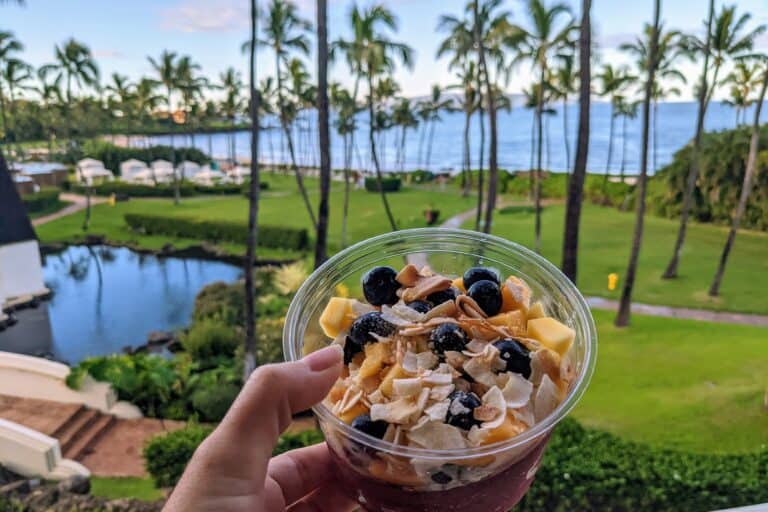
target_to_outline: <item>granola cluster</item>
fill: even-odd
[[[493,268],[473,267],[456,280],[410,264],[398,272],[388,266],[371,269],[362,279],[366,303],[353,298],[333,297],[319,319],[325,334],[344,347],[345,369],[324,402],[338,418],[364,433],[394,444],[436,450],[462,449],[502,442],[525,431],[552,412],[564,398],[574,377],[569,351],[574,339],[574,331],[548,315],[542,303],[532,300],[530,287],[516,275],[502,280]],[[408,478],[406,468],[390,466],[399,462],[385,458],[374,462],[387,467],[390,480]]]

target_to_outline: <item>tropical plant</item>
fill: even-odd
[[[400,128],[400,138],[398,148],[397,157],[400,167],[401,172],[405,171],[407,133],[408,129],[416,129],[419,123],[412,104],[410,100],[406,98],[401,98],[394,106],[392,112],[392,121],[394,125]]]
[[[40,120],[45,129],[45,133],[48,146],[48,159],[51,160],[53,156],[53,138],[55,137],[59,106],[63,103],[63,95],[61,87],[62,77],[58,77],[51,81],[46,79],[43,73],[38,70],[38,79],[39,85],[37,89],[37,93],[40,97],[42,104]]]
[[[243,84],[240,73],[233,67],[229,67],[224,72],[220,73],[218,88],[223,91],[224,97],[220,103],[220,109],[225,118],[229,121],[230,125],[234,128],[238,113],[243,110],[244,102],[241,96],[241,91]],[[228,153],[230,162],[235,162],[236,156],[236,138],[234,132],[228,134]]]
[[[334,124],[338,134],[342,137],[343,149],[343,166],[344,188],[341,228],[341,244],[342,248],[346,247],[347,237],[347,229],[351,183],[350,176],[354,142],[353,135],[356,130],[356,115],[359,111],[359,107],[355,103],[350,92],[342,87],[337,82],[331,85],[330,101],[336,112]]]
[[[178,66],[178,54],[164,49],[157,60],[151,57],[147,57],[150,64],[158,76],[159,81],[165,88],[166,95],[164,99],[167,109],[167,117],[170,140],[170,153],[169,158],[172,163],[176,161],[175,154],[174,133],[175,135],[175,122],[172,101],[173,94],[178,88],[179,79]],[[174,193],[174,204],[178,205],[180,201],[179,182],[177,175],[175,164],[173,169]]]
[[[535,175],[536,179],[534,198],[536,212],[534,248],[539,253],[541,249],[541,184],[543,137],[543,117],[545,105],[545,97],[550,69],[548,64],[561,52],[573,44],[571,39],[575,29],[570,9],[566,4],[558,3],[548,6],[544,0],[527,0],[526,11],[530,24],[529,30],[517,24],[511,26],[508,37],[512,43],[520,48],[513,62],[530,61],[536,74],[539,85],[536,115],[537,131],[537,162]]]
[[[397,19],[391,11],[381,4],[376,4],[362,9],[356,5],[352,7],[349,18],[353,33],[351,39],[338,39],[333,44],[333,53],[343,53],[352,74],[356,77],[352,96],[355,100],[360,81],[365,80],[368,86],[367,103],[369,122],[369,144],[381,198],[390,226],[393,230],[397,230],[397,225],[390,208],[382,182],[381,168],[376,150],[375,129],[375,84],[393,70],[398,60],[409,69],[412,65],[412,50],[406,44],[391,40],[386,31],[396,31],[398,26]]]
[[[315,268],[319,267],[327,258],[327,248],[329,205],[329,199],[331,180],[331,166],[329,120],[328,67],[329,54],[328,41],[327,10],[327,0],[317,0],[317,35],[318,47],[317,64],[318,76],[317,97],[318,119],[318,141],[320,153],[320,198],[318,212],[318,224],[316,237]]]
[[[622,147],[621,154],[620,177],[622,184],[625,180],[627,133],[627,120],[637,118],[639,102],[629,100],[623,96],[618,96],[616,100],[614,115],[622,118],[622,124],[621,128],[622,132]]]
[[[193,125],[200,103],[203,99],[203,92],[210,86],[207,78],[196,73],[201,69],[199,64],[195,63],[190,56],[186,55],[179,58],[177,69],[177,86],[182,100],[183,120],[183,124],[190,139],[190,146],[195,147]],[[184,181],[183,174],[179,180]]]
[[[0,31],[0,70],[6,69],[11,61],[17,60],[15,54],[22,51],[24,47],[21,42],[17,40],[12,32],[4,31]],[[0,75],[0,118],[3,124],[2,141],[7,142],[8,133],[10,129],[6,109],[7,109],[2,78]]]
[[[453,103],[450,98],[443,98],[443,92],[441,88],[438,84],[433,84],[428,102],[428,121],[430,128],[427,140],[426,157],[426,169],[429,170],[430,168],[432,149],[434,138],[435,125],[442,121],[441,112],[452,110]]]
[[[738,204],[733,216],[732,224],[714,277],[708,293],[712,297],[719,296],[720,288],[730,253],[743,216],[746,210],[747,204],[753,185],[753,179],[755,174],[760,132],[760,116],[768,85],[768,57],[761,55],[762,67],[762,84],[756,106],[752,125],[749,152]]]
[[[659,37],[661,29],[660,14],[660,0],[654,0],[654,19],[652,27],[647,62],[644,67],[647,73],[643,104],[641,154],[641,166],[636,189],[636,217],[631,250],[615,324],[618,327],[627,327],[630,321],[632,294],[637,270],[637,266],[643,235],[646,200],[649,136],[650,132],[650,114],[656,69],[659,61]]]
[[[616,68],[610,64],[604,64],[601,70],[595,77],[598,83],[598,94],[608,98],[610,109],[609,114],[610,120],[609,137],[607,153],[607,158],[604,177],[604,188],[607,186],[608,178],[610,172],[614,139],[615,111],[625,89],[636,77],[630,74],[626,68],[622,67]]]
[[[746,110],[751,106],[754,101],[751,97],[756,88],[760,85],[760,67],[743,60],[736,62],[733,69],[726,78],[724,82],[731,85],[730,94],[730,98],[724,101],[735,109],[736,119],[736,128],[746,122]]]
[[[31,91],[35,88],[27,83],[33,78],[33,71],[30,65],[17,58],[11,58],[6,61],[4,67],[0,68],[0,98],[4,96],[3,85],[7,88],[9,103],[9,109],[11,117],[15,124],[16,120],[17,94],[23,91]],[[11,131],[14,126],[10,124],[10,121],[6,121],[5,129],[7,138],[7,133]],[[18,141],[17,135],[13,132],[13,140]],[[17,153],[20,153],[20,148],[17,146]]]
[[[569,47],[567,51],[560,56],[560,65],[554,69],[552,74],[554,95],[562,101],[561,105],[563,120],[563,134],[566,162],[566,173],[570,174],[572,162],[571,158],[570,131],[568,119],[568,100],[579,91],[578,82],[578,70],[576,69],[575,60],[574,47]],[[569,182],[566,178],[566,188]]]

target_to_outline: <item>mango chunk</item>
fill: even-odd
[[[513,333],[522,335],[526,333],[527,323],[526,313],[521,310],[516,310],[498,314],[492,317],[488,318],[488,322],[494,325],[506,327],[510,329]]]
[[[393,381],[396,379],[408,377],[408,375],[400,365],[396,363],[396,364],[392,366],[386,374],[381,383],[379,389],[384,396],[391,398],[393,391]]]
[[[514,276],[510,276],[501,284],[502,292],[502,303],[501,312],[516,310],[521,310],[526,311],[530,308],[531,291],[527,284],[521,279]]]
[[[358,374],[358,379],[362,380],[378,374],[383,367],[390,354],[390,348],[388,343],[382,343],[378,342],[365,345],[365,358],[363,361]]]
[[[332,297],[329,301],[320,317],[319,322],[325,335],[331,338],[336,338],[341,332],[350,328],[355,318],[352,306],[354,299],[350,299],[339,297]]]
[[[369,412],[369,409],[361,402],[359,402],[351,408],[345,412],[339,415],[339,418],[347,424],[351,424],[354,419],[361,414],[365,414]]]
[[[504,422],[499,426],[491,430],[481,443],[481,445],[487,445],[507,440],[521,433],[526,430],[525,425],[518,421],[510,414],[508,414]]]
[[[546,317],[546,313],[543,305],[539,300],[532,305],[528,311],[528,319],[534,319]]]
[[[463,278],[464,277],[460,277],[455,279],[452,281],[452,286],[458,289],[463,293],[466,293],[466,289],[464,285]]]
[[[546,347],[556,352],[561,356],[565,354],[571,346],[575,337],[575,331],[569,327],[550,317],[542,317],[544,318],[529,319],[527,325],[527,332],[528,336],[537,340]]]

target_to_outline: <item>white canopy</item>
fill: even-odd
[[[91,158],[86,158],[77,162],[77,167],[82,169],[89,168],[99,168],[104,169],[104,162]]]
[[[120,163],[121,178],[125,181],[135,181],[137,176],[143,173],[149,173],[149,169],[145,162],[135,159],[130,159]]]
[[[218,170],[211,169],[211,166],[206,165],[201,168],[200,172],[199,172],[190,179],[197,184],[208,186],[212,186],[219,183],[228,183],[232,180],[225,174]]]
[[[159,159],[151,162],[151,167],[155,178],[157,182],[162,183],[167,183],[173,181],[174,171],[172,163],[166,160]]]
[[[187,179],[191,179],[192,178],[201,171],[201,167],[198,163],[186,160],[181,163],[179,167],[179,171],[181,176]]]
[[[114,178],[113,172],[105,168],[103,162],[90,158],[86,158],[78,162],[76,167],[78,179],[85,182],[90,185],[95,181],[108,181]]]

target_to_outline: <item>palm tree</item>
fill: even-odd
[[[38,80],[39,84],[37,91],[42,104],[41,115],[41,122],[45,128],[48,148],[48,159],[52,161],[53,153],[53,140],[56,130],[55,124],[57,119],[56,114],[57,109],[63,102],[63,95],[61,85],[62,77],[58,77],[52,81],[47,81],[43,73],[38,70]]]
[[[0,97],[4,96],[2,89],[4,83],[7,88],[8,94],[10,115],[13,120],[13,131],[15,132],[16,122],[16,94],[21,91],[30,91],[35,88],[26,84],[33,77],[32,68],[30,65],[16,58],[6,59],[4,68],[0,68]],[[18,146],[18,138],[17,134],[13,132],[13,139],[17,144],[16,152],[20,154],[20,146]],[[6,127],[6,132],[11,131],[11,127],[9,123]]]
[[[328,84],[327,76],[328,66],[327,0],[317,0],[318,79],[317,97],[320,157],[320,199],[318,213],[318,219],[315,258],[315,269],[327,259],[327,238],[329,198],[331,175]]]
[[[156,80],[144,77],[139,80],[135,87],[133,97],[135,104],[134,110],[139,118],[141,123],[150,118],[155,109],[163,102],[163,97],[155,91],[160,84]]]
[[[178,65],[176,52],[171,52],[164,49],[160,56],[157,60],[151,57],[147,57],[150,64],[158,75],[159,81],[165,88],[166,92],[165,101],[167,108],[167,113],[168,127],[170,139],[170,151],[169,160],[173,166],[174,196],[174,204],[178,205],[180,201],[180,192],[176,169],[176,160],[174,139],[175,129],[175,123],[172,105],[172,99],[173,93],[177,90],[179,80]]]
[[[12,32],[4,31],[0,31],[0,70],[4,69],[8,66],[9,62],[16,59],[15,54],[23,50],[23,44],[17,40]],[[3,123],[3,134],[2,141],[7,142],[8,133],[10,129],[8,124],[5,100],[2,81],[0,81],[0,119]]]
[[[595,77],[599,84],[598,94],[608,98],[610,107],[610,123],[606,165],[603,184],[603,194],[605,194],[611,165],[614,136],[615,114],[615,110],[626,86],[637,78],[630,74],[626,68],[615,68],[610,64],[604,64],[599,74]]]
[[[407,130],[411,128],[415,129],[419,123],[412,104],[410,100],[406,98],[402,98],[394,105],[392,113],[392,121],[394,125],[400,127],[400,139],[397,154],[401,172],[404,172],[406,157],[406,140]]]
[[[61,76],[65,82],[65,114],[67,137],[71,139],[72,132],[71,119],[71,109],[73,98],[73,83],[82,89],[86,86],[98,87],[99,71],[89,48],[83,44],[73,39],[69,39],[61,45],[56,45],[54,51],[55,63],[45,65],[40,68],[44,77],[51,73],[57,77]]]
[[[435,124],[442,121],[441,112],[450,110],[453,102],[450,98],[446,99],[442,99],[442,88],[437,84],[433,84],[430,97],[428,101],[428,110],[429,114],[428,119],[430,126],[429,134],[427,139],[426,160],[426,169],[430,168],[432,149],[434,137]]]
[[[251,142],[250,182],[248,189],[249,204],[248,213],[248,230],[246,244],[246,254],[244,287],[245,295],[245,327],[246,333],[244,347],[244,383],[257,365],[256,350],[256,327],[254,305],[255,297],[254,291],[253,268],[256,261],[256,256],[255,252],[258,238],[258,218],[260,179],[259,158],[259,135],[260,123],[259,119],[260,97],[256,84],[258,16],[258,9],[257,0],[250,0],[249,82],[251,133]]]
[[[133,105],[133,93],[134,85],[127,76],[116,73],[111,74],[111,83],[106,85],[105,89],[110,95],[107,100],[107,104],[110,106],[110,110],[119,110],[125,119],[132,120],[131,112]],[[128,128],[127,138],[128,142],[128,146],[130,146],[130,128]],[[112,117],[112,112],[110,112],[110,120]],[[112,135],[114,143],[114,131]]]
[[[579,28],[579,119],[577,137],[576,153],[573,172],[570,180],[565,211],[562,263],[562,271],[572,282],[576,283],[578,266],[578,251],[580,220],[584,183],[586,171],[589,144],[590,124],[591,82],[591,47],[592,43],[591,34],[591,0],[582,0],[582,16]]]
[[[736,127],[738,128],[741,124],[746,122],[746,110],[754,101],[750,99],[755,89],[760,83],[759,74],[760,70],[758,66],[754,66],[744,61],[740,61],[735,63],[733,70],[729,74],[723,83],[731,83],[730,98],[724,102],[735,108],[736,112]]]
[[[748,53],[752,50],[756,38],[766,32],[766,25],[760,25],[745,33],[745,28],[752,18],[751,14],[747,13],[737,16],[736,9],[736,4],[728,6],[723,6],[714,21],[714,27],[711,28],[710,45],[714,68],[710,87],[707,94],[705,108],[709,103],[718,84],[718,74],[723,65],[731,58]]]
[[[392,122],[391,115],[388,105],[396,96],[400,91],[400,85],[390,76],[383,76],[377,82],[374,90],[375,114],[374,130],[377,134],[377,147],[383,148],[380,157],[382,168],[387,168],[386,159],[386,132],[394,126]]]
[[[222,112],[233,128],[235,127],[237,115],[243,108],[243,101],[240,94],[243,85],[240,73],[233,67],[229,67],[219,75],[219,88],[224,91],[224,98],[221,102],[220,106]],[[236,158],[235,133],[231,132],[228,136],[229,138],[228,151],[230,161],[234,162]]]
[[[275,57],[278,108],[280,122],[288,148],[292,169],[294,173],[298,188],[309,216],[313,229],[317,228],[317,220],[303,181],[303,177],[297,163],[290,123],[288,107],[285,95],[286,91],[285,87],[283,68],[288,65],[291,52],[296,51],[305,55],[309,54],[309,40],[306,33],[311,30],[311,24],[299,16],[297,6],[288,0],[271,0],[265,14],[266,22],[263,30],[265,38],[259,42],[269,47],[273,50]]]
[[[355,77],[355,85],[353,91],[353,99],[356,99],[360,80],[366,80],[368,86],[367,105],[369,121],[369,143],[381,198],[391,228],[397,231],[397,226],[388,203],[382,183],[381,169],[376,151],[375,130],[375,114],[374,110],[376,83],[382,75],[390,72],[394,69],[397,59],[409,69],[412,65],[412,49],[405,44],[391,40],[385,32],[387,30],[396,31],[398,26],[397,20],[393,13],[383,5],[378,4],[362,9],[355,4],[350,11],[350,20],[353,32],[352,38],[348,40],[340,39],[334,42],[333,51],[344,54],[351,71]]]
[[[528,0],[526,11],[531,27],[530,31],[518,25],[512,25],[512,37],[518,40],[520,50],[514,61],[530,60],[537,74],[539,86],[536,116],[537,128],[537,151],[536,184],[534,192],[534,199],[536,212],[534,249],[539,253],[541,249],[541,183],[543,136],[543,116],[545,104],[545,92],[547,87],[549,72],[549,62],[571,44],[571,37],[575,27],[570,9],[566,4],[557,3],[548,7],[543,0]]]
[[[625,180],[626,156],[627,128],[627,120],[637,118],[639,102],[637,101],[628,101],[624,96],[619,96],[616,103],[614,115],[622,118],[622,151],[621,156],[620,179],[623,184]]]
[[[659,58],[658,50],[661,25],[660,18],[660,0],[654,0],[654,20],[651,35],[647,63],[645,67],[647,71],[647,80],[645,85],[642,122],[643,122],[641,150],[641,167],[637,185],[637,208],[632,246],[617,316],[614,323],[618,327],[625,327],[629,325],[631,313],[631,302],[643,232],[646,196],[648,161],[648,152],[650,128],[650,112],[655,74]]]
[[[765,56],[761,56],[763,67],[762,83],[754,115],[747,165],[742,184],[740,196],[729,233],[712,283],[708,293],[712,297],[718,296],[729,255],[732,249],[741,220],[746,210],[747,202],[753,187],[753,179],[756,171],[760,132],[760,116],[768,85],[768,61]]]
[[[203,92],[208,86],[208,79],[196,73],[200,70],[200,65],[192,61],[190,56],[185,55],[179,59],[177,67],[177,86],[181,96],[183,116],[184,121],[183,124],[190,139],[191,147],[195,147],[194,136],[194,131],[192,125],[194,117],[193,108],[202,97]],[[180,181],[185,180],[182,174]]]
[[[571,165],[571,158],[568,115],[568,99],[578,92],[578,71],[575,66],[575,55],[571,53],[572,49],[568,48],[569,52],[560,56],[560,65],[553,71],[554,91],[556,97],[562,100],[564,142],[566,161],[566,173],[570,175]],[[566,178],[566,189],[568,185],[568,181]]]
[[[359,109],[352,99],[351,93],[336,83],[331,86],[331,102],[335,109],[337,114],[334,123],[338,134],[342,137],[343,143],[343,157],[344,195],[342,213],[341,238],[341,244],[342,248],[346,247],[347,229],[347,223],[349,207],[350,184],[350,170],[353,150],[351,138],[356,129],[356,115]]]

